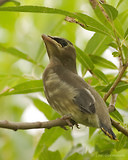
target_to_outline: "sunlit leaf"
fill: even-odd
[[[42,151],[39,157],[39,160],[52,160],[54,156],[54,159],[57,160],[61,160],[61,156],[59,152],[60,151],[53,151],[55,152],[48,150],[49,149],[45,146],[44,146]]]
[[[93,62],[95,62],[93,63],[104,68],[117,69],[117,67],[110,61],[109,61],[106,59],[102,57],[93,55],[90,55],[90,57],[92,61]]]
[[[112,40],[111,38],[105,35],[99,33],[95,33],[92,37],[88,42],[86,46],[85,51],[87,54],[98,55],[104,54],[102,53],[108,48],[108,44],[110,44]]]
[[[93,72],[95,75],[106,83],[108,83],[109,82],[105,74],[101,71],[97,69],[94,69]]]
[[[119,110],[114,110],[116,111],[110,112],[110,115],[116,119],[117,120],[121,122],[123,122],[123,118],[122,115],[117,111]]]
[[[94,67],[93,63],[88,55],[89,54],[87,54],[81,50],[81,49],[76,46],[75,49],[76,47],[77,54],[77,58],[82,65],[86,68],[90,70],[92,70]]]
[[[128,140],[128,136],[127,138],[125,135],[121,133],[118,138],[119,141],[117,142],[115,147],[118,152],[120,149],[121,151],[122,147],[123,149],[126,144]]]
[[[36,92],[43,92],[43,85],[42,80],[29,80],[29,81],[22,83],[19,84],[11,88],[10,88],[6,91],[0,94],[0,96],[3,96],[15,94],[24,94]]]
[[[103,7],[111,20],[113,20],[118,16],[118,12],[117,9],[110,5],[106,4],[102,4]]]

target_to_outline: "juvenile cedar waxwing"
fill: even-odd
[[[69,41],[65,39],[57,37],[47,36],[43,34],[42,37],[44,41],[47,51],[50,62],[46,68],[43,74],[43,78],[44,90],[46,97],[49,103],[52,107],[54,109],[62,116],[66,115],[70,115],[71,119],[77,123],[80,123],[84,125],[92,127],[101,128],[102,131],[112,139],[116,140],[116,137],[111,128],[111,122],[107,107],[105,103],[99,94],[77,74],[76,65],[76,52],[74,47],[72,43]]]

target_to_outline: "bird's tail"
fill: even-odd
[[[107,127],[103,126],[101,127],[100,127],[103,132],[109,137],[114,140],[118,141],[118,139],[117,139],[115,134],[114,133],[111,128],[108,129]]]

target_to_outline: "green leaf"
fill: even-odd
[[[29,80],[29,81],[19,84],[15,86],[0,94],[0,96],[3,96],[15,94],[24,94],[36,92],[43,92],[43,84],[42,80]]]
[[[93,70],[94,66],[93,63],[88,55],[89,54],[87,54],[81,50],[81,49],[76,46],[75,46],[77,54],[77,58],[82,65],[89,70]]]
[[[89,128],[89,138],[91,138],[91,137],[96,130],[96,128],[90,127]]]
[[[85,51],[87,54],[98,55],[104,54],[102,53],[108,48],[108,44],[110,44],[112,40],[111,38],[105,35],[99,33],[95,33],[92,37],[88,42],[86,46]]]
[[[111,62],[102,57],[94,55],[90,55],[90,57],[93,63],[97,65],[105,68],[116,69],[118,68]]]
[[[116,143],[115,147],[117,151],[118,151],[125,147],[126,144],[128,140],[128,136],[127,138],[124,134],[121,133],[118,138],[119,141],[117,142]]]
[[[20,58],[21,58],[34,64],[37,64],[38,65],[36,61],[34,61],[31,57],[24,53],[15,48],[10,47],[10,48],[3,47],[0,43],[0,51],[5,52],[12,55],[17,57]],[[44,66],[40,65],[38,66],[42,67]]]
[[[123,122],[123,118],[122,115],[117,111],[119,110],[114,110],[116,111],[110,112],[110,114],[111,116],[120,122]]]
[[[62,128],[58,127],[56,127],[49,129],[45,129],[45,131],[42,135],[38,143],[34,154],[34,158],[37,158],[40,154],[44,146],[49,147],[61,136],[63,132],[65,132]]]
[[[76,146],[72,147],[72,148],[67,154],[64,158],[63,160],[68,160],[66,159],[71,160],[73,159],[71,158],[73,158],[75,153],[81,153],[83,150],[83,148],[81,144],[77,144]],[[78,157],[80,156],[78,155],[77,155]]]
[[[115,57],[119,57],[119,52],[116,52],[116,51],[111,54]]]
[[[101,71],[97,69],[94,69],[92,72],[99,78],[104,81],[104,82],[108,84],[109,82],[105,74]]]
[[[67,160],[83,160],[84,157],[80,154],[78,153],[74,153],[74,154],[67,158]]]
[[[32,99],[35,106],[45,115],[48,120],[52,120],[57,118],[61,116],[56,112],[55,112],[51,106],[44,102],[39,99],[35,98],[30,97],[32,98],[30,99]]]
[[[127,41],[128,37],[128,27],[126,31],[125,32],[124,37]]]
[[[105,26],[101,24],[97,21],[91,17],[90,17],[87,15],[80,13],[74,13],[63,10],[52,8],[37,6],[18,6],[16,7],[0,7],[0,11],[4,11],[17,12],[24,12],[41,13],[46,13],[59,14],[71,17],[76,18],[86,26],[84,27],[88,30],[103,33],[101,34],[105,34],[111,36],[109,33],[109,31]]]
[[[39,160],[52,160],[54,156],[54,160],[61,160],[61,156],[59,152],[60,151],[56,151],[52,152],[54,151],[49,151],[47,147],[44,147],[42,152],[41,153],[39,157]]]
[[[100,33],[111,36],[109,33],[109,29],[97,21],[91,17],[81,13],[76,13],[79,17],[80,15],[81,21],[81,22],[85,24],[86,25],[86,29],[92,31]]]
[[[117,9],[110,5],[106,4],[102,4],[102,5],[110,19],[112,20],[116,20],[115,19],[118,15],[118,13]]]
[[[120,81],[113,92],[114,94],[123,92],[124,91],[127,89],[128,89],[128,83],[123,81],[121,81],[121,83]]]

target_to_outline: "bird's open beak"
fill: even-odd
[[[57,54],[55,53],[58,52],[59,48],[62,47],[54,38],[54,37],[43,34],[42,37],[43,40],[46,46],[47,51],[49,58],[53,55]]]

